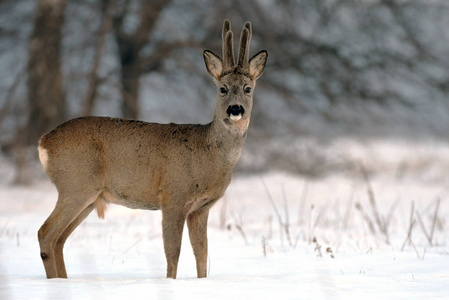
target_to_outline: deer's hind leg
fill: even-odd
[[[71,234],[87,217],[91,213],[94,208],[94,204],[91,204],[85,208],[70,224],[62,233],[59,237],[56,243],[54,250],[56,266],[56,270],[59,278],[67,278],[67,274],[64,261],[63,250],[64,245],[67,239]]]
[[[94,197],[83,197],[75,199],[73,197],[60,194],[55,207],[53,211],[38,231],[38,237],[41,253],[40,253],[44,266],[46,272],[47,278],[66,278],[67,276],[64,265],[61,266],[61,260],[63,264],[62,250],[63,243],[68,236],[76,227],[88,214],[88,207],[94,202],[98,195],[94,195]],[[58,241],[62,242],[62,246],[56,246]],[[60,269],[61,274],[57,273]],[[68,231],[64,234],[67,229]]]

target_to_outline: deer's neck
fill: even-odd
[[[240,157],[243,146],[246,140],[248,125],[249,127],[249,118],[232,124],[226,121],[220,120],[215,117],[213,121],[210,124],[209,132],[209,136],[211,143],[215,145],[218,150],[220,159],[222,160],[222,163],[233,167],[237,162]]]

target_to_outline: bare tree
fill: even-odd
[[[39,0],[36,7],[32,33],[28,44],[27,83],[27,95],[28,105],[26,122],[19,132],[14,143],[15,161],[17,168],[15,183],[20,184],[30,183],[32,176],[29,169],[30,162],[35,155],[35,151],[29,152],[26,146],[36,145],[41,135],[64,121],[66,117],[65,94],[63,86],[63,77],[61,69],[61,51],[62,29],[64,22],[65,0]]]
[[[119,57],[121,69],[120,76],[122,95],[122,112],[124,118],[138,118],[139,80],[143,72],[142,64],[143,62],[142,50],[150,41],[150,35],[154,29],[163,9],[169,5],[171,1],[167,0],[153,0],[155,1],[146,0],[142,1],[139,11],[138,24],[137,28],[131,33],[127,32],[125,28],[125,19],[130,13],[130,7],[132,3],[128,0],[124,0],[119,7],[117,5],[113,22],[113,28],[119,52]]]

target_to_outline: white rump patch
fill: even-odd
[[[41,163],[45,171],[47,171],[48,161],[48,154],[47,149],[43,148],[40,144],[38,148],[39,158]]]
[[[231,114],[230,117],[231,120],[234,121],[238,121],[242,118],[242,114],[236,115]]]

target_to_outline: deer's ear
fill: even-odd
[[[263,50],[253,56],[249,61],[249,72],[251,79],[255,80],[259,78],[262,74],[264,70],[268,56],[267,50]]]
[[[209,50],[204,50],[203,55],[206,66],[208,72],[215,80],[219,80],[223,70],[223,64],[222,59]]]

